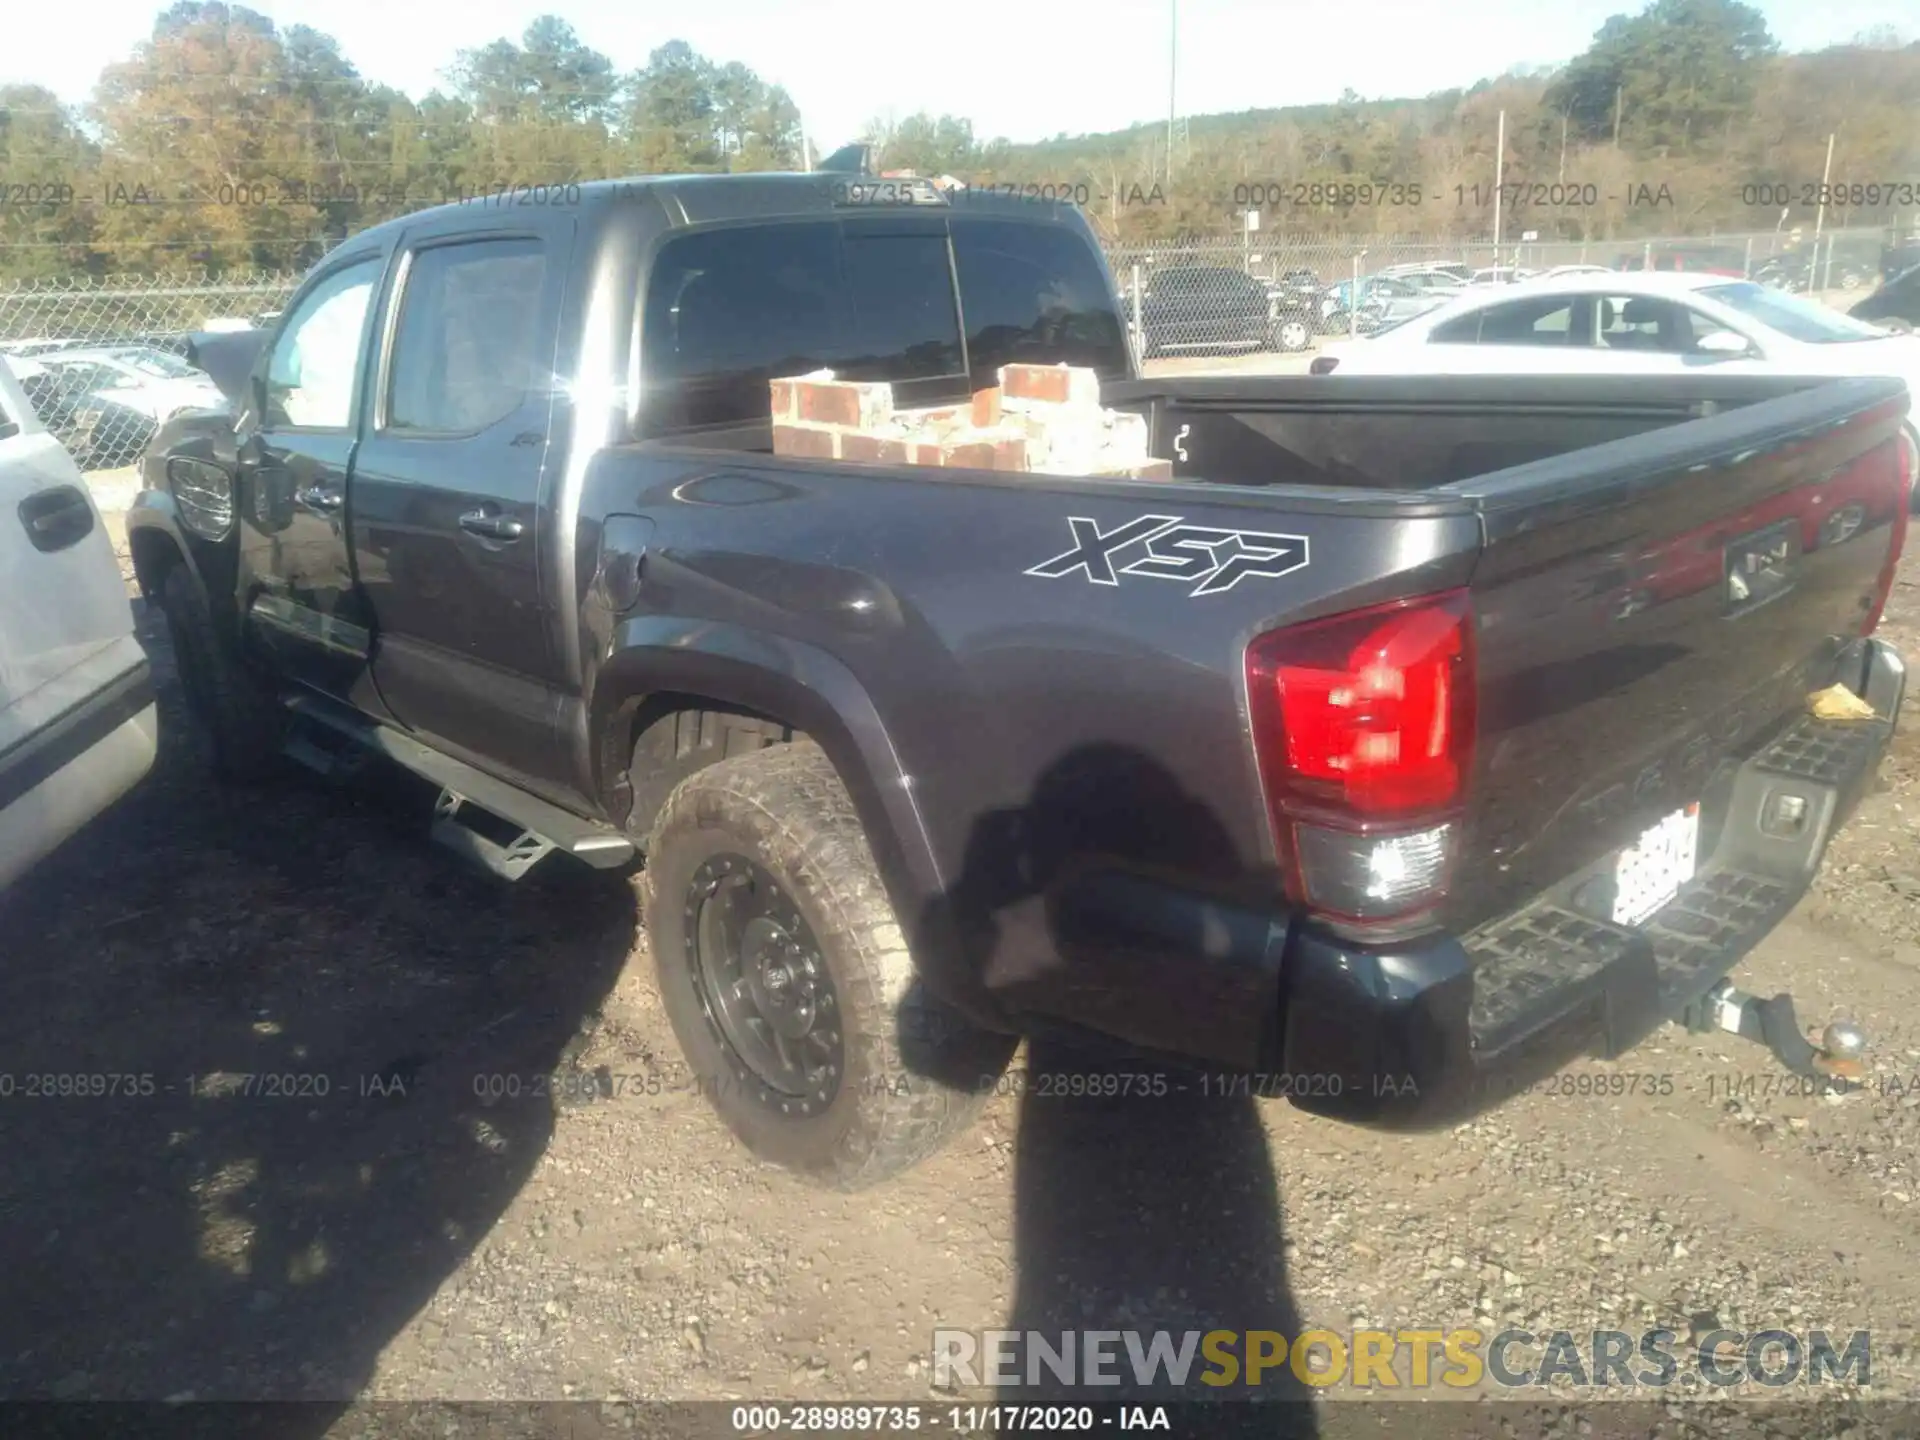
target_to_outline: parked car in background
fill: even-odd
[[[1612,268],[1620,272],[1663,271],[1712,274],[1736,278],[1747,278],[1748,258],[1746,249],[1721,245],[1677,243],[1642,247],[1622,255]]]
[[[1359,331],[1369,333],[1370,328],[1394,322],[1464,293],[1465,285],[1447,271],[1389,271],[1361,277],[1358,287]],[[1334,303],[1333,315],[1324,328],[1327,333],[1348,333],[1347,315],[1354,305],[1354,283],[1343,281],[1330,288],[1329,294]]]
[[[1920,215],[1908,227],[1889,226],[1882,241],[1879,267],[1881,278],[1886,280],[1920,266]]]
[[[54,351],[37,357],[59,399],[67,429],[60,439],[83,470],[122,467],[136,461],[160,425],[176,414],[188,410],[222,406],[226,401],[212,380],[177,355],[148,345]]]
[[[1462,286],[1468,281],[1474,268],[1462,262],[1448,260],[1438,261],[1404,262],[1382,267],[1376,274],[1401,278],[1417,274],[1445,275]]]
[[[1413,375],[1502,374],[1602,376],[1693,373],[1894,377],[1920,394],[1920,337],[1894,335],[1823,305],[1750,281],[1703,275],[1641,273],[1540,279],[1491,294],[1469,294],[1364,341],[1332,345],[1313,362],[1313,373]],[[1906,441],[1920,452],[1920,417],[1907,416]]]
[[[1848,313],[1854,318],[1898,331],[1920,330],[1920,261],[1913,266],[1885,280],[1877,289],[1851,307]]]
[[[1585,274],[1607,274],[1614,273],[1609,267],[1595,264],[1570,264],[1550,268],[1543,272],[1542,278],[1551,278],[1568,275]]]
[[[1494,266],[1474,271],[1469,277],[1467,283],[1469,287],[1512,284],[1532,278],[1538,273],[1530,269],[1516,267]]]
[[[1372,333],[1383,327],[1396,324],[1427,312],[1463,292],[1459,286],[1443,288],[1412,283],[1412,277],[1378,276],[1363,288],[1358,328],[1362,334]]]
[[[113,548],[77,465],[38,417],[6,359],[0,359],[0,889],[7,886],[135,785],[151,769],[157,749],[157,718],[151,678]]]
[[[1794,293],[1828,289],[1857,290],[1870,286],[1874,278],[1871,265],[1859,256],[1821,256],[1816,260],[1811,252],[1791,252],[1783,255],[1771,257],[1755,266],[1752,278],[1757,282]]]
[[[1346,328],[1346,313],[1343,304],[1335,296],[1332,289],[1311,269],[1298,268],[1287,272],[1268,284],[1270,294],[1285,312],[1303,312],[1312,318],[1317,334]]]
[[[1266,285],[1243,272],[1225,267],[1170,267],[1151,274],[1144,289],[1141,308],[1144,352],[1149,357],[1170,351],[1190,351],[1240,347],[1296,352],[1310,347],[1319,321],[1313,307],[1270,291]]]

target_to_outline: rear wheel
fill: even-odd
[[[216,627],[203,593],[184,564],[175,564],[164,578],[158,599],[167,620],[177,670],[185,697],[215,776],[227,783],[246,784],[265,779],[276,767],[284,737],[284,713],[273,688],[247,665],[232,638]]]
[[[913,1166],[968,1124],[1012,1055],[1016,1038],[981,1030],[934,1000],[920,983],[850,799],[823,751],[808,741],[719,762],[681,782],[658,817],[648,844],[641,894],[664,1006],[699,1085],[727,1124],[752,1153],[834,1189],[863,1189]]]

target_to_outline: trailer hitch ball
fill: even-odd
[[[1864,1053],[1867,1041],[1864,1030],[1855,1023],[1848,1021],[1837,1021],[1826,1026],[1822,1035],[1821,1049],[1824,1055],[1832,1060],[1857,1061]]]
[[[1783,993],[1767,999],[1742,992],[1723,979],[1709,991],[1695,1013],[1694,1029],[1719,1029],[1762,1044],[1789,1070],[1799,1074],[1858,1079],[1863,1073],[1862,1061],[1868,1039],[1861,1027],[1850,1021],[1833,1021],[1823,1032],[1817,1048],[1799,1026],[1791,997]]]

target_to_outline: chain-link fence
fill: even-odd
[[[220,402],[212,383],[182,360],[187,333],[211,328],[251,326],[267,320],[282,307],[298,283],[297,275],[247,275],[232,277],[121,277],[0,282],[0,345],[41,420],[85,470],[113,469],[135,463],[164,419],[183,408]]]

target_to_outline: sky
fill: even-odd
[[[1115,129],[1168,116],[1170,18],[1176,6],[1175,105],[1186,114],[1329,102],[1349,87],[1368,99],[1420,95],[1494,76],[1516,65],[1559,63],[1582,51],[1609,14],[1642,9],[1645,0],[1471,0],[1445,8],[1418,0],[1043,0],[964,7],[869,0],[716,0],[705,5],[611,4],[564,0],[257,0],[251,6],[284,27],[302,23],[334,36],[363,76],[419,98],[439,84],[459,49],[519,35],[538,13],[557,13],[623,71],[640,67],[652,49],[677,37],[715,61],[739,60],[794,96],[810,140],[829,151],[853,139],[870,118],[926,111],[967,116],[977,137],[1025,141]],[[85,101],[103,65],[128,56],[166,6],[156,0],[77,0],[78,7],[21,0],[10,6],[0,53],[0,81],[44,84],[69,103]],[[1787,49],[1819,49],[1884,24],[1920,33],[1915,0],[1758,0],[1774,34]]]

